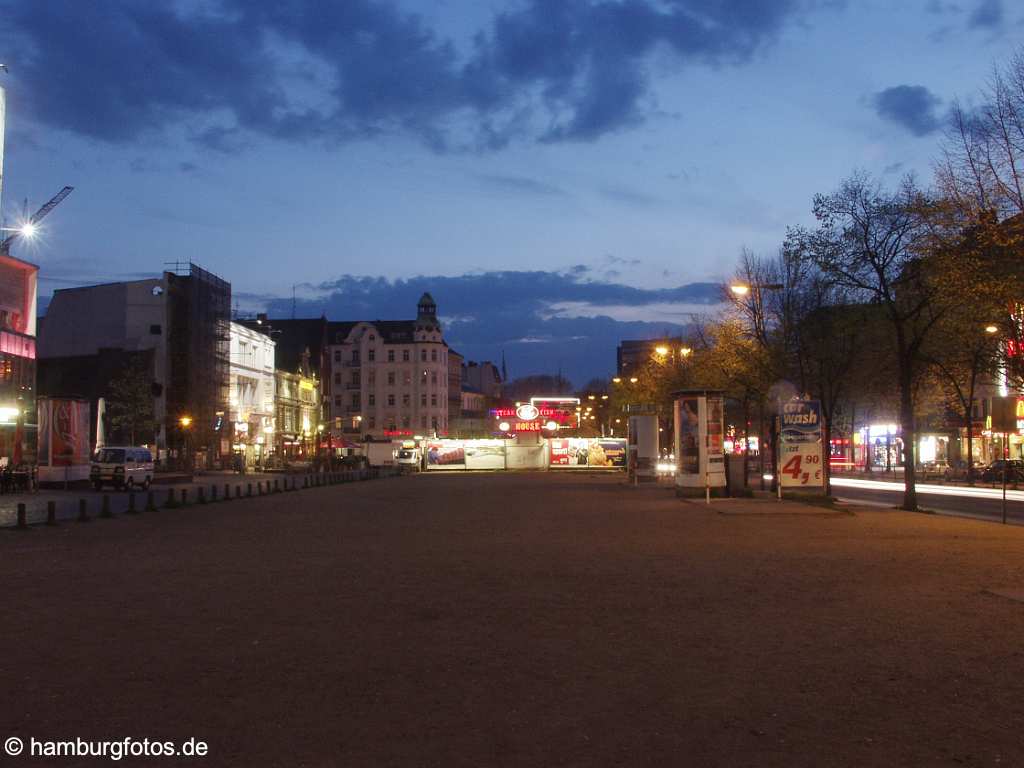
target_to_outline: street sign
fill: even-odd
[[[779,475],[781,486],[785,488],[824,488],[823,451],[821,429],[821,415],[820,400],[793,400],[783,404],[780,431]]]

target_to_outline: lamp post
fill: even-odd
[[[181,429],[183,438],[182,449],[182,463],[184,467],[190,468],[191,460],[191,452],[189,448],[190,427],[192,423],[192,419],[189,415],[184,415],[179,418],[178,422]]]
[[[763,347],[767,347],[767,326],[764,316],[763,292],[767,290],[780,291],[786,289],[782,283],[736,283],[728,286],[737,304],[741,305],[749,315],[752,323],[755,338]],[[773,459],[772,488],[781,490],[778,461],[778,435],[775,430],[773,421],[773,437],[772,441]],[[759,441],[759,460],[762,491],[765,485],[764,456],[765,450],[762,417],[762,428]],[[749,441],[749,428],[745,426],[745,450],[744,473],[748,473]],[[781,401],[776,399],[776,407],[781,420]],[[748,304],[745,299],[752,294],[752,302]]]

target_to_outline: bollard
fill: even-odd
[[[188,506],[188,489],[184,487],[181,491],[181,506]]]
[[[241,493],[241,486],[236,484],[235,489],[235,498],[241,498],[242,494]]]
[[[163,507],[169,509],[176,508],[178,505],[174,489],[168,489],[166,501]]]
[[[224,501],[226,502],[231,500],[230,489],[230,485],[226,483],[224,486]]]
[[[308,480],[309,480],[308,476],[304,476],[303,481],[303,487],[304,489],[308,487]]]
[[[252,497],[253,493],[252,487],[252,483],[250,482],[251,483],[247,483],[247,497]]]
[[[217,500],[217,489],[215,485],[211,485],[211,502],[216,502]]]
[[[257,482],[257,495],[262,497],[263,493],[263,485],[262,481],[258,481],[260,482]]]
[[[201,505],[206,504],[205,490],[203,486],[199,486],[197,489],[197,502]]]
[[[129,493],[128,497],[128,501],[127,514],[137,514],[136,503],[135,498],[135,494],[133,491]]]
[[[101,504],[100,518],[111,518],[112,514],[110,504],[110,499],[108,494],[103,494]]]
[[[21,502],[17,504],[17,529],[28,529],[26,507],[25,503]]]
[[[280,491],[279,483],[278,479],[274,479],[274,493],[279,493]]]
[[[47,516],[46,525],[53,526],[57,525],[56,514],[56,502],[52,500],[47,502]]]
[[[88,522],[90,519],[87,513],[87,502],[84,498],[79,500],[79,514],[77,518],[78,522]]]
[[[156,511],[155,496],[153,491],[147,491],[147,500],[145,510],[151,512]]]

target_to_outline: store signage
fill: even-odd
[[[516,410],[516,414],[517,418],[527,421],[532,421],[538,418],[540,414],[539,409],[535,406],[531,404],[525,404],[520,406]]]
[[[542,428],[540,421],[521,421],[512,425],[515,432],[540,432]]]
[[[820,400],[793,400],[783,405],[780,428],[780,440],[779,475],[782,486],[806,488],[823,487],[824,482]]]
[[[517,408],[496,408],[490,410],[490,415],[496,420],[508,420],[519,418],[530,421],[538,418],[544,421],[554,421],[559,424],[573,423],[575,415],[573,411],[532,406],[536,409],[536,415],[528,419],[518,415],[520,409],[531,407],[528,405]]]

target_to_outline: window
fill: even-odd
[[[426,416],[422,414],[420,421],[420,426],[423,428],[427,427],[426,426]]]
[[[403,371],[403,382],[406,386],[411,385],[412,375],[411,377],[411,372],[407,371]]]
[[[358,349],[353,349],[351,355],[351,361],[354,363],[360,363],[360,353]]]
[[[334,404],[335,406],[340,408],[342,404],[342,398],[339,394],[334,397]]]
[[[353,393],[351,396],[351,406],[356,407],[360,406],[360,393]]]
[[[407,414],[402,417],[402,425],[404,429],[407,429],[410,425],[410,418]]]
[[[161,335],[162,331],[162,327],[158,324],[150,325],[150,335]]]
[[[387,384],[390,386],[394,386],[395,382],[395,373],[392,371],[387,373]]]
[[[431,358],[432,362],[437,362],[438,360],[438,354],[436,349],[432,349],[431,352]]]
[[[387,357],[387,361],[390,362],[394,362],[395,360],[395,351],[393,350],[388,350]]]
[[[350,383],[355,386],[359,386],[360,382],[360,375],[358,371],[353,371],[351,374],[351,378]]]
[[[334,375],[334,384],[340,386],[341,384],[341,373],[339,372],[335,372]]]
[[[368,405],[371,406],[375,406],[375,394],[371,393],[368,396]]]
[[[410,359],[410,353],[408,349],[403,349],[403,361],[407,363]]]
[[[421,352],[420,357],[421,362],[425,362],[427,358],[426,355],[426,349],[421,349],[420,352]]]
[[[437,406],[437,395],[432,393],[431,398],[431,406]]]
[[[368,374],[368,385],[372,388],[375,384],[375,371],[371,370]]]
[[[374,429],[375,427],[375,418],[374,416],[370,416],[368,420],[368,425],[370,429]]]
[[[407,393],[403,395],[403,406],[408,407],[410,404],[410,395]]]
[[[372,332],[368,337],[370,341],[374,341],[375,340],[375,336]]]
[[[395,397],[393,394],[389,394],[387,400],[388,407],[389,406],[394,406],[395,404]]]
[[[375,361],[375,350],[373,349],[369,349],[367,353],[367,360],[371,362]]]
[[[420,405],[422,406],[426,406],[426,400],[427,396],[426,393],[421,393],[420,401]]]
[[[335,350],[334,353],[334,357],[333,355],[334,362],[339,363],[341,362],[341,351],[339,350]]]
[[[431,372],[431,383],[434,385],[438,384],[437,383],[437,375],[436,371],[432,371],[434,372]]]
[[[436,431],[438,427],[438,420],[436,416],[432,416],[431,419],[431,425],[432,429]]]

